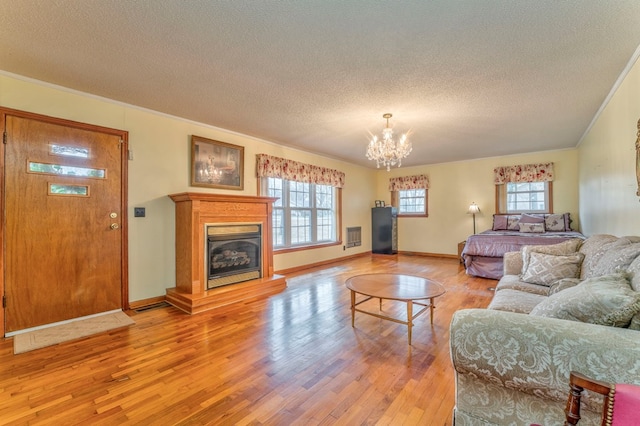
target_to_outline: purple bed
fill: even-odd
[[[536,232],[519,232],[520,215],[494,215],[494,229],[485,231],[481,233],[470,236],[467,240],[461,255],[468,275],[472,275],[492,279],[500,279],[503,275],[503,255],[507,252],[519,251],[522,246],[529,245],[549,245],[563,242],[573,238],[585,239],[585,236],[581,233],[570,229],[570,220],[567,213],[563,215],[522,215],[529,217],[547,219],[548,223],[547,227],[553,230],[558,221],[551,223],[548,218],[558,216],[563,217],[562,222],[567,224],[561,228],[569,230]],[[512,229],[495,229],[502,227],[503,219],[506,227]],[[528,219],[522,219],[526,224]]]

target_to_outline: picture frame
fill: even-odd
[[[199,136],[191,135],[191,186],[237,190],[243,190],[244,184],[244,147]]]

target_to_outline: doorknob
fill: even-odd
[[[116,223],[112,223],[110,226],[111,229],[114,230],[118,229],[119,227],[120,226]]]

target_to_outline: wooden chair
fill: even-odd
[[[628,419],[629,412],[640,413],[640,386],[626,385],[618,385],[618,388],[624,390],[624,395],[620,394],[618,399],[618,403],[614,403],[616,394],[616,384],[607,383],[597,380],[591,379],[577,372],[571,371],[569,380],[570,390],[565,411],[566,415],[565,426],[570,425],[576,425],[580,419],[580,401],[582,391],[586,389],[604,396],[604,401],[601,426],[613,426],[618,425],[637,424],[635,423],[628,423],[628,420],[614,418],[614,407],[618,410],[625,419]],[[626,406],[620,406],[623,402]]]

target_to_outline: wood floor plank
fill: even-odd
[[[269,297],[244,301],[224,308],[191,316],[169,306],[129,313],[137,322],[133,326],[14,356],[11,337],[0,342],[0,425],[94,424],[113,425],[335,425],[340,424],[417,425],[451,425],[455,386],[448,345],[450,318],[457,309],[488,306],[495,281],[467,276],[457,260],[405,255],[391,256],[361,256],[288,275],[286,291]],[[419,275],[441,282],[448,291],[436,300],[433,326],[427,312],[414,321],[412,346],[407,345],[407,326],[356,313],[355,327],[351,326],[350,293],[343,283],[351,276],[377,272]],[[404,319],[406,304],[384,301],[383,312]],[[378,310],[376,299],[361,306]]]

